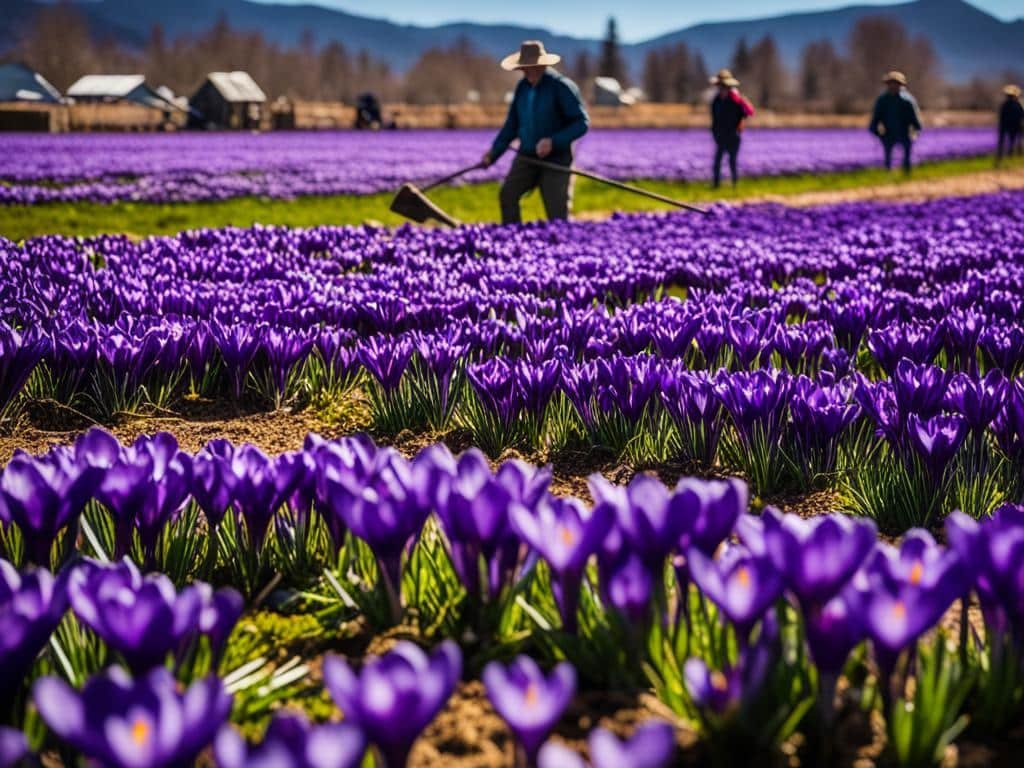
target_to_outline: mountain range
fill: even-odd
[[[337,40],[351,50],[368,49],[399,71],[407,70],[427,48],[453,44],[460,37],[468,37],[478,49],[497,58],[513,50],[521,39],[541,38],[549,48],[570,59],[582,51],[597,52],[600,41],[551,33],[543,28],[500,24],[453,23],[430,27],[400,24],[312,4],[302,5],[257,3],[246,0],[176,0],[167,3],[148,0],[80,0],[79,4],[95,32],[130,46],[142,46],[157,23],[169,36],[202,33],[224,15],[235,29],[260,31],[268,39],[283,45],[294,45],[307,30],[319,44]],[[714,70],[728,61],[739,38],[752,42],[769,33],[775,38],[787,67],[796,67],[802,48],[810,41],[829,38],[841,48],[855,22],[868,15],[886,14],[900,21],[912,34],[927,36],[940,56],[946,79],[960,83],[974,76],[997,75],[1009,70],[1024,71],[1024,17],[1006,23],[961,0],[918,0],[890,6],[856,5],[818,12],[797,13],[747,20],[698,24],[621,48],[634,74],[638,74],[647,50],[680,41],[703,54],[708,67]],[[38,9],[40,0],[0,0],[0,51],[17,40],[17,30]]]

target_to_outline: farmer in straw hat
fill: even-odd
[[[911,151],[912,143],[922,128],[919,109],[916,101],[907,88],[907,78],[902,72],[892,71],[883,76],[883,81],[888,88],[876,100],[869,128],[873,134],[878,136],[883,146],[885,167],[891,171],[893,149],[898,143],[903,149],[903,170],[907,175],[911,171]]]
[[[490,165],[502,155],[514,139],[519,138],[519,149],[500,191],[500,201],[503,223],[521,222],[520,197],[538,186],[548,219],[567,219],[571,208],[572,178],[570,174],[536,167],[518,155],[533,157],[567,166],[572,165],[572,143],[588,132],[589,120],[579,90],[573,82],[549,67],[560,61],[560,56],[546,52],[541,41],[524,41],[519,51],[502,60],[501,65],[506,71],[522,70],[523,76],[516,87],[506,120],[489,150],[482,158],[483,165]]]
[[[738,91],[739,82],[728,69],[723,69],[708,81],[719,89],[710,106],[712,123],[711,130],[716,146],[713,167],[713,187],[719,187],[721,178],[721,165],[724,154],[728,154],[732,186],[736,186],[738,178],[737,157],[740,146],[743,121],[754,114],[753,106]]]
[[[1000,109],[999,116],[999,125],[996,164],[999,164],[1004,155],[1022,154],[1021,138],[1024,127],[1024,107],[1021,103],[1021,88],[1015,85],[1009,84],[1004,87],[1003,92],[1006,97]]]

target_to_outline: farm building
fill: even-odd
[[[624,90],[616,78],[600,76],[594,79],[593,87],[594,95],[594,104],[604,106],[631,106],[637,101],[634,94]]]
[[[259,127],[263,116],[263,108],[267,100],[266,95],[246,71],[210,73],[202,85],[189,100],[191,112],[189,126],[194,127],[253,129]]]
[[[23,63],[9,63],[0,66],[0,102],[29,102],[51,104],[61,103],[61,96],[58,90],[41,75]]]
[[[179,109],[176,104],[166,99],[146,83],[144,75],[86,75],[74,83],[67,91],[67,96],[77,103],[116,103],[123,102],[136,104],[168,112]]]

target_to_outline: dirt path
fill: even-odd
[[[801,207],[859,201],[918,202],[944,197],[980,195],[1003,191],[1024,189],[1024,168],[1012,168],[998,171],[994,170],[957,175],[936,179],[901,181],[897,183],[868,187],[810,192],[791,195],[767,195],[743,200],[742,204],[774,202]]]

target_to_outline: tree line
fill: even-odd
[[[1004,81],[1019,79],[1019,73],[1006,72],[1002,78],[989,80],[975,78],[970,84],[958,86],[944,82],[939,56],[925,36],[912,36],[900,22],[892,17],[881,14],[862,18],[852,28],[841,52],[831,40],[825,38],[810,43],[802,49],[796,73],[787,69],[775,40],[769,35],[755,41],[739,40],[729,61],[722,64],[729,67],[741,82],[743,91],[760,107],[768,109],[798,109],[818,112],[851,113],[866,110],[880,90],[882,73],[895,69],[906,73],[915,97],[923,106],[977,109],[991,109],[993,96]],[[707,68],[701,56],[681,42],[647,52],[643,68],[642,87],[651,101],[698,103],[707,89]]]
[[[395,73],[385,61],[364,50],[351,50],[337,41],[317,46],[313,33],[307,33],[292,47],[269,42],[260,33],[234,29],[224,17],[203,34],[170,38],[156,26],[143,46],[128,48],[111,39],[97,39],[79,9],[67,1],[41,6],[6,58],[21,60],[41,72],[63,91],[83,74],[141,72],[153,86],[166,85],[177,93],[190,94],[210,71],[247,70],[270,97],[353,103],[360,92],[370,91],[387,101],[451,105],[469,100],[500,104],[517,77],[498,68],[491,56],[482,53],[467,39],[425,51],[408,73]],[[880,15],[863,18],[853,27],[841,51],[827,38],[806,45],[795,73],[788,70],[771,35],[754,41],[738,40],[729,62],[706,62],[700,53],[682,41],[647,51],[639,77],[633,78],[622,51],[615,19],[609,19],[605,37],[596,51],[583,51],[560,67],[584,87],[597,75],[615,77],[624,85],[639,85],[649,101],[700,104],[706,96],[709,74],[725,64],[742,82],[743,91],[761,108],[840,112],[863,111],[880,89],[880,72],[899,68],[908,75],[913,91],[923,105],[989,109],[993,84],[981,81],[954,87],[943,82],[940,60],[927,38],[912,35],[894,18]]]

